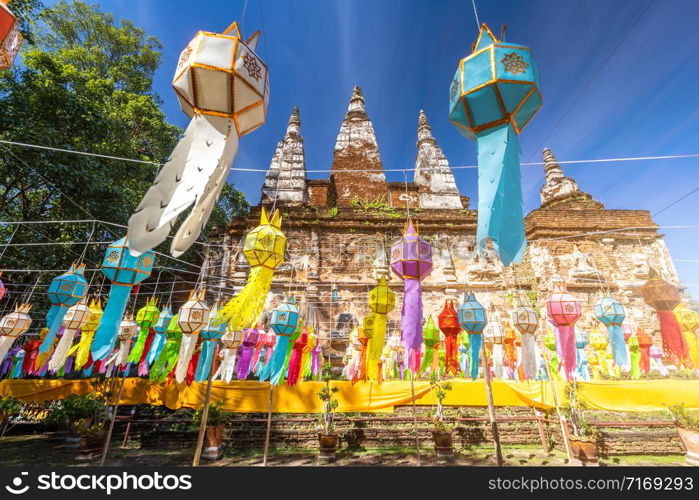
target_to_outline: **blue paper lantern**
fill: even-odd
[[[612,353],[615,363],[619,366],[628,366],[628,358],[625,339],[623,333],[622,323],[625,318],[625,311],[623,305],[609,294],[599,299],[595,305],[594,310],[596,318],[606,326]]]
[[[479,195],[477,240],[481,249],[485,248],[487,238],[491,239],[504,265],[520,261],[526,248],[523,217],[519,156],[520,152],[517,136],[542,105],[539,73],[529,48],[523,45],[515,44],[506,41],[503,33],[499,41],[487,26],[483,24],[471,54],[461,60],[450,88],[449,119],[465,137],[478,141]]]
[[[481,334],[487,324],[487,317],[486,312],[482,305],[478,302],[473,293],[469,292],[464,295],[464,299],[461,305],[458,307],[457,312],[460,326],[469,334]]]
[[[273,330],[278,336],[287,337],[291,336],[298,326],[299,314],[299,309],[295,304],[295,300],[292,295],[289,299],[285,299],[282,304],[273,311],[271,317],[270,325]]]
[[[47,324],[49,331],[38,350],[40,354],[48,351],[52,345],[60,326],[64,316],[68,308],[80,302],[86,295],[88,288],[88,284],[83,274],[85,268],[84,264],[77,265],[74,263],[67,272],[54,278],[49,286],[47,293],[51,306],[47,315]]]
[[[130,253],[126,236],[114,242],[107,247],[102,265],[102,271],[112,283],[108,301],[102,318],[91,345],[91,352],[93,360],[102,359],[109,354],[116,340],[120,322],[122,318],[133,286],[141,282],[150,276],[154,264],[155,256],[152,249],[135,257]]]
[[[213,360],[216,344],[222,337],[225,334],[228,323],[225,322],[216,324],[215,319],[218,312],[218,308],[214,307],[211,312],[209,320],[206,327],[199,333],[202,340],[200,354],[195,373],[195,380],[201,382],[208,379],[209,374]]]

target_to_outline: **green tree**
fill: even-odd
[[[161,61],[161,43],[126,19],[115,20],[114,16],[84,2],[63,0],[46,9],[36,0],[17,0],[13,5],[28,39],[22,48],[20,63],[0,73],[0,139],[136,159],[151,163],[136,163],[0,144],[0,221],[97,219],[124,225],[156,175],[159,163],[168,156],[178,139],[181,129],[167,123],[160,107],[161,101],[152,88],[153,75]],[[123,228],[103,224],[22,226],[13,237],[12,243],[56,241],[110,241],[125,234]],[[62,269],[79,258],[85,247],[78,245],[59,246],[8,247],[2,257],[0,267],[20,269]],[[208,225],[223,225],[230,216],[245,212],[249,206],[240,192],[228,185]],[[104,246],[88,246],[85,259],[89,267],[99,267]],[[16,226],[0,225],[0,241],[8,241]],[[36,275],[12,275],[12,281],[32,282]],[[183,259],[199,259],[195,246]],[[177,263],[170,261],[167,266],[177,267]]]

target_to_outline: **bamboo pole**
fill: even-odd
[[[559,421],[561,429],[562,437],[567,456],[568,456],[568,464],[572,466],[572,456],[569,443],[567,430],[567,426],[560,410],[560,406],[554,382],[548,361],[545,358],[544,363],[553,396],[556,411]]]
[[[270,441],[271,425],[272,410],[273,406],[273,401],[274,385],[270,383],[269,403],[268,410],[267,423],[265,441],[263,459],[263,463],[262,465],[266,467],[268,458],[269,445]]]
[[[100,461],[100,466],[104,466],[110,443],[121,397],[125,383],[126,377],[127,379],[126,373],[124,373],[121,381],[116,399],[113,405],[112,417],[110,423],[103,447],[101,456]]]
[[[482,346],[486,392],[491,429],[495,446],[496,462],[499,467],[503,465],[503,459],[496,417],[494,407],[494,403],[491,384],[491,380],[486,346],[486,342],[482,342]]]
[[[413,416],[414,430],[415,438],[415,442],[417,457],[417,465],[421,467],[421,460],[417,420],[416,403],[414,385],[414,379],[412,370],[409,370],[410,375],[411,391],[412,400]]]
[[[193,459],[192,466],[199,466],[201,455],[208,418],[213,378],[213,368],[214,364],[212,361],[207,379],[207,384],[205,397],[198,434],[194,457]]]

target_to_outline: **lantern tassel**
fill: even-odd
[[[575,328],[571,325],[558,325],[558,331],[559,335],[561,356],[567,380],[571,381],[576,368],[576,349]]]
[[[82,330],[80,338],[78,343],[72,347],[68,353],[68,356],[75,354],[74,366],[76,370],[82,369],[88,361],[90,352],[90,348],[95,332],[91,331]]]
[[[418,279],[405,278],[404,283],[404,293],[401,317],[402,341],[408,353],[411,371],[417,375],[420,369],[419,354],[423,340],[422,329],[422,321],[423,311],[421,281]]]
[[[237,350],[233,349],[226,349],[225,356],[223,361],[216,372],[213,378],[215,379],[219,379],[227,383],[231,381],[235,372],[235,368],[237,357]]]
[[[374,320],[373,333],[368,342],[367,350],[366,373],[368,380],[376,381],[378,378],[378,364],[383,352],[387,327],[387,318],[385,314],[375,313]]]
[[[132,350],[127,361],[131,363],[139,362],[145,346],[147,340],[150,333],[150,328],[142,327]]]
[[[445,337],[445,373],[457,376],[460,370],[458,359],[458,346],[457,344],[458,336],[450,335]]]
[[[0,361],[4,359],[10,349],[10,348],[16,339],[16,337],[6,336],[0,336]]]
[[[607,327],[609,341],[615,364],[620,367],[626,367],[629,363],[625,340],[623,333],[623,329],[621,324],[609,324]]]
[[[165,381],[173,367],[176,363],[178,354],[180,349],[180,339],[166,340],[165,345],[153,365],[150,371],[149,378],[151,382],[162,383]]]
[[[534,334],[521,334],[521,366],[523,370],[524,379],[534,379],[536,374],[537,367],[536,352],[536,342]]]
[[[251,269],[247,283],[237,296],[231,299],[220,311],[216,317],[215,324],[230,323],[230,330],[237,331],[252,327],[262,312],[272,281],[274,270],[261,266],[256,266]]]
[[[282,376],[287,357],[287,353],[289,346],[289,337],[283,336],[277,336],[277,341],[270,359],[260,372],[259,380],[262,382],[269,379],[272,384],[276,385],[281,377]]]
[[[42,354],[47,352],[51,348],[68,308],[67,306],[58,306],[52,318],[52,320],[49,324],[49,330],[42,343],[39,348],[39,353]]]
[[[91,345],[91,355],[94,360],[100,360],[107,356],[111,351],[117,337],[119,326],[128,302],[132,287],[118,284],[112,284],[107,304]]]
[[[236,367],[236,378],[239,380],[245,380],[248,376],[250,372],[251,363],[255,348],[254,346],[246,346],[243,344]]]
[[[155,361],[158,357],[162,350],[165,346],[166,342],[166,334],[156,332],[155,336],[152,343],[146,359],[148,365],[151,366]]]
[[[180,346],[175,375],[176,381],[181,384],[186,379],[188,365],[191,360],[195,350],[199,336],[198,332],[190,334],[184,334]]]
[[[144,376],[148,375],[148,369],[149,365],[148,360],[148,355],[153,342],[156,336],[155,329],[151,327],[148,334],[140,356],[136,362],[138,363],[138,376]]]
[[[289,364],[287,380],[287,384],[290,386],[294,386],[298,383],[301,369],[301,362],[303,355],[303,344],[297,341],[292,349],[289,360]]]
[[[478,379],[479,363],[479,359],[482,343],[482,334],[468,334],[469,336],[470,365],[470,375],[473,380]]]
[[[66,329],[57,344],[52,356],[49,361],[48,371],[55,372],[62,367],[68,358],[70,349],[72,346],[76,331],[72,329]]]
[[[688,362],[689,356],[688,347],[674,313],[666,310],[659,310],[657,313],[660,324],[662,338],[663,350],[668,357],[675,358],[676,362]]]
[[[477,239],[480,249],[486,248],[487,237],[490,237],[503,265],[507,266],[512,262],[520,262],[526,248],[526,241],[524,229],[520,166],[519,160],[520,150],[517,135],[512,125],[508,123],[500,127],[489,129],[479,134],[477,138],[478,158],[478,193],[479,197]]]
[[[204,340],[202,343],[199,357],[195,374],[195,379],[198,383],[207,380],[212,364],[216,346],[216,341]]]

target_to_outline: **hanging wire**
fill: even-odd
[[[480,30],[481,25],[480,23],[478,14],[475,0],[472,0],[472,3],[474,15],[477,27],[477,30]]]

